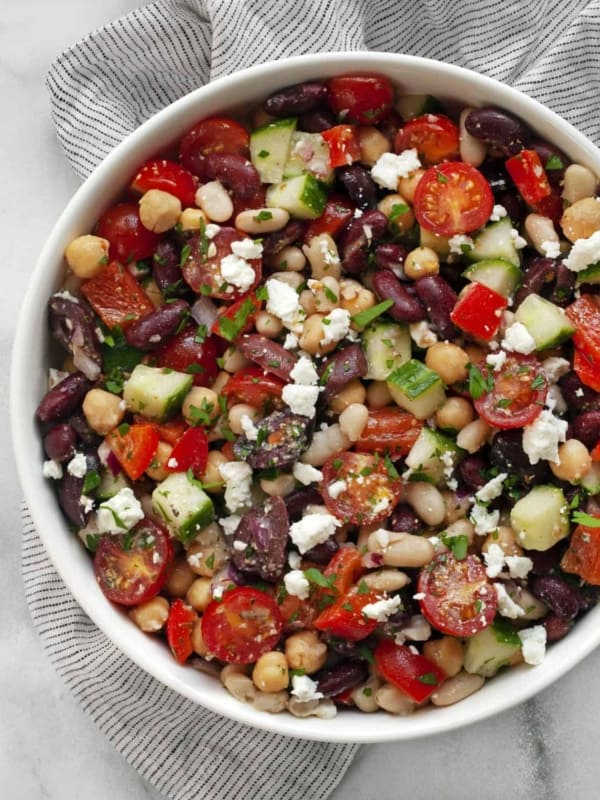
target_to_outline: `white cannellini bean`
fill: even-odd
[[[411,714],[415,708],[415,704],[407,695],[391,684],[384,684],[376,691],[376,701],[378,706],[390,713],[403,716]]]
[[[195,196],[196,203],[204,212],[210,220],[217,223],[224,222],[230,218],[234,210],[231,198],[222,184],[218,181],[211,181],[199,187]]]
[[[564,174],[562,197],[571,204],[585,198],[595,196],[597,183],[597,177],[585,166],[578,164],[572,164],[567,167]]]
[[[360,437],[368,421],[368,409],[363,403],[352,403],[345,408],[341,413],[339,417],[339,423],[341,431],[353,442],[357,441]]]
[[[382,556],[383,562],[386,566],[410,568],[414,568],[423,566],[430,562],[435,555],[435,551],[433,546],[427,538],[407,533],[398,533],[386,548],[384,548]]]
[[[327,233],[323,233],[316,236],[312,237],[308,243],[302,247],[303,252],[310,264],[312,273],[311,277],[319,280],[328,275],[333,277],[339,280],[341,273],[341,264],[336,244],[332,237]]]
[[[479,675],[469,673],[463,670],[453,677],[445,681],[431,696],[431,701],[433,705],[440,706],[447,706],[456,703],[477,691],[482,687],[485,682],[485,678]]]
[[[311,444],[301,457],[301,461],[315,467],[322,466],[328,458],[339,452],[345,451],[350,447],[351,443],[348,437],[341,429],[339,424],[335,424],[328,427],[324,430],[317,430],[314,435]]]
[[[281,230],[289,222],[289,212],[281,208],[261,208],[259,209],[248,209],[239,213],[235,219],[235,227],[246,233],[259,235]]]
[[[431,484],[424,482],[409,482],[406,487],[406,500],[421,519],[428,525],[434,526],[440,524],[444,521],[446,511],[443,498],[439,490]]]
[[[491,432],[491,429],[484,420],[479,418],[466,425],[459,433],[456,441],[458,446],[471,454],[476,452],[483,446]]]
[[[524,222],[524,229],[533,246],[540,255],[546,256],[546,250],[542,245],[547,242],[559,244],[559,238],[551,219],[545,216],[536,213],[532,213],[527,215]]]

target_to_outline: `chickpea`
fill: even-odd
[[[400,178],[398,185],[398,192],[404,197],[407,202],[412,204],[414,201],[414,196],[417,186],[425,172],[425,169],[417,169],[407,177]]]
[[[223,388],[230,379],[231,375],[227,372],[225,370],[221,370],[217,375],[212,385],[212,390],[218,395],[220,394]]]
[[[405,233],[413,227],[415,220],[414,214],[410,206],[407,202],[400,194],[393,193],[385,196],[378,204],[378,208],[392,223],[394,232],[401,234]]]
[[[107,434],[120,424],[125,414],[125,408],[122,399],[118,396],[102,389],[94,388],[87,392],[83,400],[82,409],[88,424],[95,432],[102,436]]]
[[[475,418],[475,413],[471,404],[467,399],[459,397],[450,397],[444,403],[436,412],[435,417],[438,427],[448,430],[459,431]]]
[[[208,220],[201,209],[189,207],[183,210],[180,216],[179,222],[182,231],[187,231],[191,230],[198,231],[203,223],[206,224]]]
[[[306,257],[302,250],[296,246],[290,245],[285,247],[278,253],[271,257],[270,262],[270,266],[276,270],[284,271],[302,272],[306,264]]]
[[[468,373],[467,366],[469,362],[469,356],[461,347],[449,342],[436,342],[427,349],[425,360],[426,365],[431,369],[438,373],[444,382],[449,385],[466,379]]]
[[[572,483],[577,483],[591,469],[592,461],[589,451],[583,443],[577,439],[569,439],[558,447],[558,461],[549,463],[552,472],[559,480],[563,480]]]
[[[192,426],[199,424],[208,424],[219,416],[220,410],[218,399],[218,395],[211,389],[204,387],[194,386],[185,397],[182,406],[182,413],[187,423]]]
[[[203,612],[212,600],[211,585],[211,579],[208,577],[197,577],[192,583],[188,589],[186,595],[186,600],[188,604],[198,612]]]
[[[169,459],[173,450],[173,446],[166,442],[161,440],[158,444],[149,466],[145,472],[147,476],[156,481],[162,481],[170,474],[167,465]]]
[[[340,287],[338,281],[331,276],[327,276],[320,280],[309,279],[308,286],[314,297],[314,305],[317,312],[326,314],[339,306],[340,302]]]
[[[427,641],[423,646],[423,655],[442,669],[447,676],[451,677],[459,673],[463,666],[464,654],[464,646],[459,639],[449,636],[445,636],[440,639]]]
[[[492,544],[498,545],[507,556],[522,556],[523,550],[517,542],[515,533],[511,526],[500,525],[497,530],[488,535],[484,541],[481,549],[482,553],[486,553]]]
[[[386,136],[373,126],[359,126],[358,132],[360,151],[360,162],[370,167],[374,166],[382,154],[391,151],[391,145]]]
[[[172,568],[165,584],[165,591],[173,597],[184,598],[193,581],[195,580],[196,576],[183,554],[175,558]]]
[[[600,229],[600,201],[595,197],[588,197],[577,201],[567,208],[564,212],[560,222],[564,234],[569,241],[574,242],[578,239],[583,238],[587,238]]]
[[[289,636],[285,642],[285,655],[290,669],[302,669],[308,674],[313,674],[323,667],[327,658],[327,647],[319,638],[318,634],[313,631],[300,631]]]
[[[211,577],[223,567],[227,560],[228,554],[220,527],[217,523],[213,522],[200,531],[193,542],[187,550],[186,555],[187,562],[192,574],[207,577]]]
[[[240,403],[234,405],[229,409],[228,418],[229,426],[232,432],[237,435],[242,435],[244,432],[243,421],[246,416],[253,422],[257,421],[260,417],[258,410],[249,404]]]
[[[129,616],[137,626],[143,631],[147,633],[153,633],[162,629],[166,622],[169,614],[169,604],[168,599],[158,596],[134,608],[129,612]]]
[[[368,421],[368,409],[364,404],[358,403],[350,403],[341,413],[339,419],[340,428],[348,437],[352,442],[358,441]]]
[[[465,426],[458,434],[456,442],[459,447],[465,450],[469,453],[474,453],[481,449],[486,441],[492,430],[482,418],[476,418]]]
[[[192,646],[195,653],[205,659],[208,654],[208,648],[203,638],[202,631],[201,618],[199,618],[194,622],[194,626],[192,630]]]
[[[358,313],[373,307],[376,303],[376,297],[374,293],[357,281],[350,279],[343,279],[340,283],[340,306],[347,311],[353,316]]]
[[[299,298],[299,303],[305,314],[309,317],[315,314],[317,310],[315,296],[313,292],[309,289],[305,289],[300,293]]]
[[[366,393],[366,399],[368,407],[376,410],[386,407],[393,401],[387,385],[386,381],[372,381],[368,386]]]
[[[65,256],[68,266],[77,277],[84,279],[93,278],[101,272],[108,256],[109,241],[100,237],[87,234],[78,237],[71,241],[65,252]]]
[[[164,297],[156,281],[152,276],[144,280],[144,291],[150,300],[155,309],[161,308],[164,303]]]
[[[278,651],[270,651],[260,656],[255,665],[252,674],[252,679],[255,685],[260,691],[270,693],[278,692],[287,688],[289,684],[289,673],[287,660],[285,654]]]
[[[260,482],[261,489],[269,496],[285,496],[294,490],[296,483],[294,476],[288,473],[284,473],[271,480],[263,479]]]
[[[215,493],[219,493],[223,490],[224,482],[219,469],[220,466],[228,461],[227,457],[219,450],[210,450],[208,454],[206,467],[204,472],[201,477],[202,483],[206,492],[211,494]]]
[[[331,352],[336,346],[335,341],[325,345],[320,344],[324,336],[324,329],[322,323],[324,315],[315,313],[307,317],[303,324],[303,329],[299,341],[300,348],[311,355],[322,355]]]
[[[483,360],[486,356],[486,352],[478,345],[467,343],[463,348],[467,355],[470,362],[474,364]]]
[[[279,335],[283,329],[282,321],[265,310],[258,312],[255,319],[256,332],[268,338],[273,339]]]
[[[286,284],[297,291],[304,282],[303,275],[298,272],[290,271],[283,271],[281,272],[275,272],[270,275],[270,279],[278,280]]]
[[[139,212],[140,220],[145,228],[156,233],[162,233],[174,227],[179,220],[182,212],[181,201],[173,195],[167,192],[157,189],[151,189],[144,194],[139,202]]]
[[[222,359],[223,369],[230,374],[234,374],[250,363],[242,353],[232,345],[225,350]]]
[[[358,379],[353,379],[343,388],[330,399],[330,406],[335,413],[340,414],[351,405],[356,404],[364,405],[366,398],[366,390],[362,382]]]
[[[596,175],[584,166],[577,164],[571,164],[566,169],[564,175],[562,197],[571,204],[587,197],[593,197],[596,191],[597,183]]]
[[[439,274],[439,256],[434,250],[428,247],[420,246],[409,252],[404,263],[404,273],[409,279],[416,280],[427,276]]]

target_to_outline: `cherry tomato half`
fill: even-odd
[[[226,397],[229,406],[236,403],[247,403],[256,408],[262,409],[276,405],[281,396],[285,383],[274,375],[264,372],[260,367],[251,365],[239,370],[233,375],[221,390],[221,394]]]
[[[207,386],[211,385],[218,372],[217,358],[218,350],[215,337],[210,336],[202,341],[197,341],[197,326],[189,325],[182,331],[173,337],[159,349],[153,352],[151,362],[157,366],[169,368],[179,372],[186,372],[193,375],[193,381],[196,386]]]
[[[202,615],[202,634],[209,653],[223,661],[242,664],[254,662],[264,653],[273,649],[282,634],[283,623],[277,602],[266,593],[252,587],[242,586],[225,593],[220,601],[211,601]]]
[[[157,595],[165,583],[173,558],[173,549],[169,535],[162,527],[148,518],[144,518],[128,533],[120,536],[106,535],[101,537],[94,559],[94,571],[97,583],[104,594],[110,601],[126,606],[134,606],[145,602]]]
[[[471,232],[485,224],[491,215],[494,203],[493,193],[486,178],[474,167],[464,162],[446,162],[439,165],[430,167],[424,174],[417,185],[414,198],[414,213],[419,224],[424,228],[438,235],[445,236]]]
[[[323,480],[320,489],[324,502],[332,513],[345,523],[366,525],[381,521],[390,515],[394,506],[399,502],[402,490],[402,481],[397,477],[390,477],[385,461],[377,456],[366,453],[358,453],[346,451],[332,457],[322,466]],[[331,485],[341,481],[346,485],[341,491],[333,496],[328,492]]]
[[[457,126],[446,116],[439,114],[426,114],[408,121],[399,131],[395,139],[394,148],[396,152],[400,153],[407,149],[416,148],[420,159],[424,165],[429,166],[458,158],[459,154],[459,131]]]
[[[381,454],[388,454],[394,458],[407,455],[418,437],[422,426],[422,421],[416,419],[412,414],[397,408],[392,407],[375,410],[370,408],[367,423],[355,445],[358,452],[377,452]]]
[[[312,238],[323,233],[328,233],[334,240],[340,234],[342,230],[352,217],[355,210],[354,206],[342,195],[331,194],[321,215],[310,222],[304,236],[304,242],[308,243]]]
[[[408,646],[395,644],[391,639],[382,639],[377,645],[374,652],[375,663],[380,674],[390,683],[398,688],[412,699],[415,703],[421,703],[428,699],[431,695],[448,676],[435,663],[418,653],[413,653]]]
[[[159,431],[157,426],[147,421],[140,423],[135,423],[131,425],[125,424],[120,425],[108,434],[105,440],[128,476],[133,480],[137,480],[149,467],[159,442]]]
[[[178,163],[164,159],[154,159],[145,163],[135,175],[130,185],[130,190],[142,194],[152,189],[164,191],[176,197],[186,206],[194,206],[196,190],[198,186],[198,181],[197,177],[181,167]]]
[[[331,78],[328,82],[328,101],[332,109],[344,123],[351,122],[366,125],[371,125],[375,124],[385,117],[391,109],[393,100],[393,88],[389,79],[381,75],[350,75]]]
[[[232,119],[223,117],[212,117],[196,123],[182,138],[179,150],[181,163],[184,167],[202,180],[205,179],[205,168],[206,158],[215,153],[226,153],[237,154],[249,157],[249,135],[246,129],[239,123]]]
[[[206,433],[201,427],[192,427],[187,429],[176,443],[171,453],[167,463],[167,470],[174,472],[187,472],[190,468],[196,478],[200,478],[204,472],[206,468],[209,447]]]
[[[171,605],[166,625],[167,640],[172,653],[178,663],[183,664],[194,652],[192,641],[193,629],[199,617],[195,610],[188,605],[186,605],[182,599],[178,598]]]
[[[358,593],[356,589],[352,589],[339,597],[333,604],[325,608],[314,621],[313,625],[317,630],[324,631],[333,636],[352,641],[358,641],[365,638],[377,628],[377,620],[369,618],[361,611],[365,606],[376,602],[381,599],[381,594],[374,591]]]
[[[572,533],[569,542],[569,546],[562,558],[560,565],[562,570],[579,576],[588,583],[596,586],[600,585],[600,527],[578,525]],[[600,522],[600,516],[596,513],[595,518]]]
[[[497,596],[483,564],[477,556],[467,555],[465,559],[459,560],[449,553],[440,555],[420,571],[418,582],[418,592],[425,596],[419,600],[422,613],[435,628],[443,633],[455,636],[465,637],[472,636],[492,623],[497,609]]]
[[[547,393],[547,382],[544,370],[535,356],[509,353],[500,371],[490,373],[485,363],[479,364],[479,369],[493,380],[493,387],[474,400],[474,404],[478,413],[488,424],[502,429],[519,428],[532,423],[541,413]]]
[[[124,264],[151,257],[156,246],[160,240],[160,235],[151,231],[144,227],[140,220],[138,204],[134,202],[119,203],[106,211],[99,219],[96,230],[97,235],[108,240],[110,244],[109,253],[110,257]]]

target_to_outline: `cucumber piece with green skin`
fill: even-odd
[[[451,477],[456,466],[466,454],[450,437],[424,426],[406,458],[406,464],[411,470],[410,478],[428,481],[437,484],[444,484]]]
[[[521,649],[521,643],[516,631],[512,630],[509,625],[503,622],[495,622],[467,639],[464,656],[464,668],[467,672],[477,674],[487,678],[494,676],[501,667],[507,665],[512,657]]]
[[[471,281],[481,283],[501,295],[507,298],[511,297],[521,284],[522,280],[522,271],[511,262],[501,259],[485,259],[471,265],[461,275]]]
[[[327,190],[312,174],[306,173],[301,175],[271,186],[266,191],[266,207],[284,208],[294,217],[301,219],[315,219],[323,213],[327,199]]]
[[[127,410],[132,413],[139,414],[150,421],[163,422],[172,417],[180,410],[183,400],[193,385],[193,376],[166,368],[151,367],[139,363],[134,369],[130,377],[124,384],[123,398]]]
[[[570,529],[568,505],[561,489],[551,485],[534,486],[527,494],[516,502],[511,511],[510,516],[511,526],[516,533],[518,543],[525,548],[534,550],[543,551],[547,550],[559,541],[569,535]]]
[[[286,118],[272,121],[254,131],[250,137],[250,156],[252,163],[259,173],[262,183],[276,183],[282,180],[285,165],[289,157],[292,136],[296,128],[297,118]]]
[[[282,178],[286,179],[298,176],[304,173],[309,173],[313,175],[319,180],[328,184],[332,183],[334,176],[334,171],[330,166],[329,146],[320,133],[308,133],[301,131],[295,131],[291,138],[289,156],[284,166]]]
[[[424,365],[416,359],[411,359],[389,375],[387,379],[387,385],[392,397],[397,404],[414,415],[417,419],[425,419],[431,416],[444,402],[446,398],[444,384],[439,374]]]
[[[524,325],[535,341],[537,350],[541,350],[558,345],[572,336],[575,330],[562,308],[536,294],[530,294],[520,304],[515,314],[516,320]]]
[[[464,253],[470,261],[475,262],[492,259],[499,259],[507,261],[517,267],[520,267],[520,257],[512,236],[513,226],[508,215],[496,222],[489,223],[480,233],[473,237],[473,247]]]
[[[416,117],[430,113],[434,114],[443,113],[443,106],[434,96],[425,94],[406,94],[400,96],[397,100],[395,106],[403,120],[407,121]]]
[[[114,476],[109,468],[104,468],[100,477],[100,482],[96,490],[95,495],[96,499],[103,501],[115,496],[121,489],[131,487],[123,472],[118,473]]]
[[[157,485],[152,493],[152,505],[154,512],[161,516],[172,536],[185,544],[191,543],[201,529],[207,526],[214,518],[214,507],[211,499],[187,473],[177,472],[170,475]]]
[[[450,237],[447,237],[436,234],[420,226],[419,227],[419,244],[423,247],[428,247],[434,250],[442,260],[446,260],[450,254],[450,245],[449,241]]]
[[[593,284],[595,285],[600,284],[600,262],[598,262],[577,273],[576,282],[576,286],[579,286],[584,283]]]
[[[411,340],[409,328],[405,325],[386,320],[377,320],[365,329],[362,334],[362,346],[367,360],[368,370],[365,377],[370,380],[386,380],[391,373],[411,359]]]
[[[580,485],[585,491],[592,495],[599,494],[600,492],[600,462],[593,462],[589,471],[581,478]]]

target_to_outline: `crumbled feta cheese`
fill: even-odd
[[[258,428],[254,424],[253,420],[246,414],[241,415],[240,423],[241,427],[246,437],[250,441],[257,441],[258,437]]]
[[[225,503],[229,512],[234,512],[246,506],[251,504],[252,469],[249,464],[242,462],[234,462],[232,461],[219,465],[219,471],[225,482]]]
[[[333,500],[337,499],[342,492],[346,491],[347,487],[346,481],[342,480],[338,480],[331,484],[327,487],[327,491],[329,495]]]
[[[87,470],[87,461],[85,455],[82,453],[76,453],[74,457],[68,462],[67,469],[68,473],[74,477],[81,478],[85,477]]]
[[[382,154],[374,165],[371,170],[371,175],[376,184],[384,188],[391,190],[396,191],[398,187],[398,182],[400,178],[407,177],[422,165],[418,157],[416,148],[412,148],[404,151],[400,154],[396,154],[388,152]]]
[[[584,392],[583,388],[579,387],[578,387],[575,392],[575,396],[579,397],[583,397],[584,396]]]
[[[547,636],[545,627],[541,625],[532,627],[517,632],[522,644],[522,653],[525,663],[535,666],[540,664],[544,661]]]
[[[513,245],[517,249],[522,249],[527,246],[527,241],[521,236],[517,230],[513,228],[510,233]]]
[[[60,480],[63,476],[63,472],[62,465],[58,461],[54,460],[46,460],[43,464],[43,470],[42,470],[44,478],[56,480]]]
[[[401,629],[394,637],[395,643],[401,645],[407,641],[427,641],[431,636],[432,630],[430,625],[422,615],[418,614],[411,616],[410,622]]]
[[[388,618],[399,610],[401,606],[401,599],[398,595],[388,598],[384,598],[375,602],[366,604],[362,609],[362,614],[368,618],[381,622],[385,622]]]
[[[238,515],[230,515],[230,516],[218,519],[219,524],[223,527],[224,531],[227,536],[233,536],[242,518]]]
[[[291,694],[295,696],[300,702],[306,702],[323,698],[323,694],[317,690],[318,683],[306,675],[292,675],[292,687]]]
[[[220,269],[223,280],[232,285],[238,288],[243,292],[248,291],[254,283],[256,279],[256,274],[249,262],[234,253],[221,258]]]
[[[300,568],[302,560],[301,555],[296,551],[291,550],[288,554],[288,565],[292,570],[296,570]]]
[[[564,358],[554,356],[550,356],[542,362],[542,366],[545,372],[547,378],[550,383],[555,383],[565,374],[570,371],[570,362]]]
[[[476,504],[471,510],[469,517],[475,528],[475,533],[479,535],[485,535],[498,529],[500,513],[496,510],[489,512],[485,506]]]
[[[320,341],[320,345],[324,346],[331,343],[336,343],[344,338],[347,334],[350,328],[351,316],[348,310],[340,308],[336,308],[323,318],[322,323],[323,337]]]
[[[558,418],[549,410],[544,409],[533,423],[524,427],[522,446],[529,459],[530,464],[535,465],[539,460],[558,461],[558,442],[566,442],[566,434],[568,426],[567,422]]]
[[[504,350],[500,350],[496,353],[492,353],[487,355],[486,359],[486,363],[492,367],[494,371],[500,371],[505,363],[507,356],[506,352]]]
[[[287,384],[282,391],[282,399],[293,413],[308,417],[309,418],[314,418],[316,413],[316,404],[321,388],[317,386],[308,386],[293,384]]]
[[[561,252],[560,248],[560,244],[558,240],[549,240],[541,242],[540,247],[544,256],[548,258],[554,259],[559,257]]]
[[[288,594],[295,596],[301,599],[306,599],[309,597],[310,589],[309,581],[301,570],[296,569],[285,574],[284,579],[285,588]]]
[[[297,348],[299,343],[298,337],[292,332],[288,332],[283,343],[283,347],[288,350],[292,350]]]
[[[326,512],[319,512],[307,514],[301,519],[290,526],[290,538],[301,554],[303,554],[315,546],[324,542],[334,534],[336,529],[342,524],[337,518]]]
[[[476,500],[482,503],[488,503],[500,496],[503,490],[503,483],[509,475],[506,473],[501,473],[490,480],[475,493]]]
[[[340,259],[336,249],[331,247],[326,238],[321,238],[319,241],[319,248],[323,256],[324,263],[330,266],[336,265],[336,266],[340,264]],[[309,282],[309,289],[310,287],[310,280]]]
[[[424,600],[426,596],[425,592],[420,592],[413,595],[413,599],[418,601],[420,600]]]
[[[486,573],[490,578],[494,578],[500,575],[505,565],[505,554],[502,548],[497,543],[493,543],[488,547],[487,552],[483,553],[484,559],[486,566]]]
[[[456,234],[449,238],[448,242],[451,253],[462,255],[465,248],[472,249],[474,245],[473,239],[463,234]]]
[[[579,239],[574,243],[567,258],[561,261],[571,271],[578,272],[600,261],[600,230],[597,230],[588,237]]]
[[[372,514],[377,515],[384,511],[388,509],[390,505],[390,501],[389,497],[385,496],[380,496],[372,505]]]
[[[298,462],[293,465],[292,471],[294,478],[304,485],[308,485],[314,482],[319,482],[323,480],[323,475],[321,471],[310,465]]]
[[[79,298],[75,297],[72,293],[67,290],[61,290],[63,291],[56,292],[51,296],[54,298],[58,298],[67,300],[75,303],[79,303]]]
[[[492,213],[490,217],[490,221],[498,221],[502,218],[507,217],[507,211],[504,206],[500,205],[501,204],[497,204],[493,206]]]
[[[216,246],[214,242],[210,242],[208,247],[207,250],[207,254],[208,258],[213,258],[217,255],[218,251]]]
[[[246,542],[241,540],[234,540],[232,545],[234,550],[240,552],[244,551],[247,547],[248,546]]]
[[[221,228],[218,224],[212,223],[206,223],[204,230],[205,236],[209,239],[214,238]]]
[[[99,532],[117,535],[128,531],[144,517],[144,512],[140,503],[130,487],[126,487],[100,505],[96,517],[97,525]]]
[[[433,344],[438,341],[437,335],[429,326],[428,322],[424,320],[422,321],[409,324],[409,329],[411,338],[419,348],[425,349],[429,347]]]
[[[178,468],[179,464],[177,460],[177,459],[171,457],[167,462],[167,466],[168,468],[176,470]]]
[[[512,619],[517,619],[525,614],[524,610],[516,603],[512,599],[506,590],[505,586],[500,583],[493,583],[498,602],[498,612],[503,616]]]
[[[298,320],[299,314],[302,310],[299,302],[299,298],[298,294],[294,288],[285,282],[274,278],[272,278],[266,281],[265,285],[268,295],[268,299],[266,305],[266,310],[287,324],[295,324]]]
[[[357,219],[361,217],[362,217],[363,213],[364,213],[360,208],[356,208],[353,214],[353,218]]]
[[[440,460],[443,465],[443,474],[445,478],[447,483],[452,479],[452,475],[454,468],[455,464],[454,459],[454,453],[449,450],[444,450],[440,455]]]
[[[262,257],[263,251],[263,247],[262,243],[253,240],[249,238],[244,239],[231,242],[231,249],[232,253],[246,260],[258,259]]]
[[[534,351],[536,347],[535,341],[525,326],[519,322],[515,322],[505,330],[504,337],[501,344],[505,349],[524,354],[528,354]]]
[[[92,511],[94,506],[94,500],[90,497],[88,495],[82,494],[79,499],[79,503],[85,513],[88,513]]]
[[[290,374],[291,379],[297,384],[309,386],[318,384],[319,380],[319,376],[311,359],[306,356],[301,356],[291,371]]]
[[[510,577],[517,579],[525,579],[533,567],[533,562],[529,557],[521,556],[506,556],[505,561],[508,568]]]
[[[568,406],[564,397],[558,385],[552,384],[548,387],[546,399],[546,406],[552,411],[554,411],[559,414],[564,413],[568,410]]]

